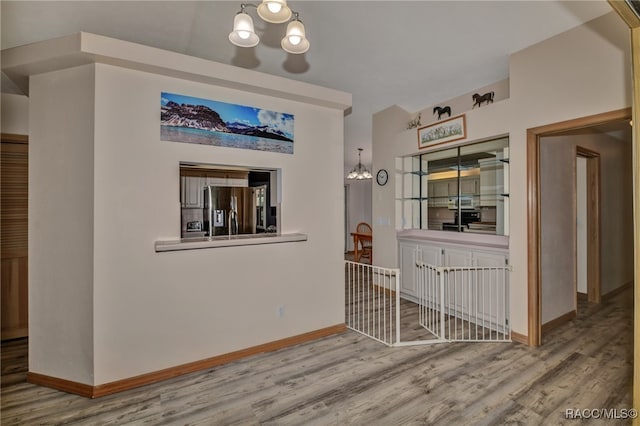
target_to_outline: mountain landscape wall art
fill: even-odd
[[[254,107],[233,104],[170,93],[161,92],[161,140],[179,142],[265,151],[293,154],[294,132],[294,116],[290,114],[271,111]]]

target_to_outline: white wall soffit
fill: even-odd
[[[352,94],[344,92],[254,71],[173,52],[84,32],[3,50],[1,57],[2,71],[27,95],[29,76],[91,63],[101,63],[193,81],[225,87],[314,105],[342,110],[346,114],[350,113],[352,102]]]

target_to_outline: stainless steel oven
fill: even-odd
[[[481,219],[481,215],[479,211],[461,211],[461,220],[456,210],[453,223],[442,223],[442,230],[449,231],[458,231],[459,229],[463,231],[469,228],[468,226],[470,223],[479,222]]]

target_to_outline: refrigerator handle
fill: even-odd
[[[211,237],[213,236],[213,211],[212,194],[211,187],[207,186],[205,188],[205,202],[207,206],[208,226],[208,236]]]

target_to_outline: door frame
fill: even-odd
[[[632,113],[631,107],[618,110],[555,123],[527,129],[527,144],[526,148],[527,160],[527,241],[528,261],[527,271],[528,301],[528,345],[533,346],[540,346],[542,338],[541,303],[541,256],[540,231],[541,227],[540,194],[540,138],[571,130],[584,128],[615,121],[631,119]]]
[[[640,250],[640,137],[639,125],[633,127],[633,146],[632,150],[633,162],[633,180],[634,242],[634,294],[633,298],[634,306],[634,348],[633,363],[634,367],[633,374],[633,402],[632,406],[636,407],[640,406],[640,334],[637,330],[640,330],[640,261],[638,257]],[[630,28],[632,73],[633,109],[633,120],[636,124],[640,122],[640,13],[636,3],[617,0],[607,0],[610,5]],[[633,418],[633,425],[640,425],[640,420]]]
[[[345,254],[349,252],[350,233],[350,207],[349,209],[350,201],[350,187],[348,184],[344,184],[344,191],[343,195],[344,207],[344,230],[343,228],[344,236],[344,252]]]
[[[581,157],[587,159],[587,201],[587,302],[600,303],[601,299],[601,291],[600,270],[601,266],[600,241],[601,234],[600,211],[600,153],[581,146],[576,146],[574,158],[574,170],[576,170],[575,157]],[[576,267],[577,269],[577,246],[576,242],[577,226],[574,219],[574,256]],[[576,189],[574,186],[574,218],[577,216],[577,202]]]

